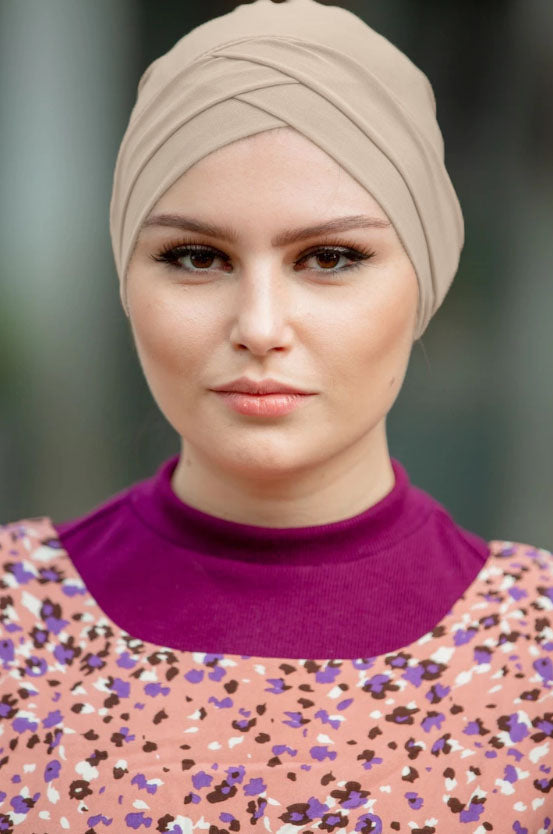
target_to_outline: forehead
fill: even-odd
[[[161,196],[148,214],[153,215],[182,213],[211,219],[213,225],[230,225],[230,221],[237,216],[272,217],[280,228],[284,218],[296,216],[297,223],[314,224],[336,216],[369,215],[382,224],[389,225],[389,219],[380,205],[367,189],[358,182],[323,150],[293,129],[278,128],[232,142],[203,157],[179,177]]]

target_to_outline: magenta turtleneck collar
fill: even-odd
[[[270,657],[337,658],[367,657],[401,648],[433,628],[478,574],[488,554],[487,542],[459,527],[438,501],[410,483],[406,470],[392,457],[395,487],[379,502],[356,516],[332,523],[306,527],[272,528],[234,522],[209,515],[179,500],[170,483],[179,456],[164,461],[154,475],[119,492],[82,517],[54,525],[63,544],[92,595],[110,619],[136,637],[176,649]]]

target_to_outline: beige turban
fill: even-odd
[[[436,118],[436,106],[432,87],[426,76],[397,48],[348,10],[310,0],[289,0],[283,3],[256,0],[194,28],[146,69],[139,81],[137,99],[117,157],[110,210],[110,229],[123,306],[127,313],[125,276],[140,227],[160,197],[185,171],[208,154],[240,138],[282,126],[293,127],[329,155],[373,196],[391,221],[416,271],[420,291],[416,335],[419,339],[447,293],[456,272],[464,240],[464,225],[460,205],[445,167],[443,140]]]

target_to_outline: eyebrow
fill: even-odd
[[[286,229],[275,236],[271,242],[272,246],[279,247],[325,233],[345,231],[355,228],[387,228],[391,226],[390,221],[364,215],[355,215],[337,218],[322,223],[299,229]],[[235,243],[238,237],[235,230],[227,226],[220,226],[207,222],[202,222],[196,219],[177,214],[156,214],[149,217],[142,223],[142,228],[155,227],[170,227],[192,232],[201,233]]]

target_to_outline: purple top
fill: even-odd
[[[439,502],[410,483],[406,470],[392,457],[396,485],[384,498],[364,512],[342,521],[306,527],[274,528],[238,523],[213,516],[184,503],[173,491],[170,480],[179,459],[177,455],[163,462],[153,476],[122,490],[80,518],[53,525],[86,586],[106,615],[131,635],[158,645],[181,650],[265,657],[292,657],[308,659],[369,657],[400,649],[433,629],[476,577],[489,553],[488,542],[458,526]]]

